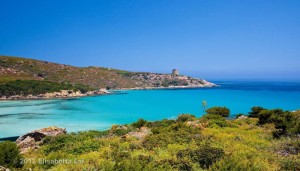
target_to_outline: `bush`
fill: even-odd
[[[177,122],[181,122],[192,121],[196,119],[197,118],[193,115],[189,114],[182,114],[178,116],[177,121]]]
[[[19,150],[16,144],[17,143],[14,143],[9,141],[5,141],[0,143],[0,165],[8,168],[15,167],[15,168],[19,168],[23,166],[21,161],[22,159],[21,155],[20,154]]]
[[[44,144],[43,145],[42,150],[45,155],[49,155],[50,153],[59,152],[65,152],[71,154],[81,154],[86,153],[97,150],[102,146],[101,142],[97,140],[97,137],[101,137],[101,136],[106,134],[106,132],[84,132],[86,133],[71,134],[61,135],[54,137],[47,137],[43,140]]]
[[[287,170],[296,171],[300,170],[300,162],[296,160],[285,159],[281,161],[281,170]]]
[[[131,124],[132,126],[136,128],[140,128],[146,125],[147,123],[147,121],[143,119],[140,119],[136,122]]]
[[[230,110],[228,108],[224,107],[214,107],[210,108],[206,110],[207,114],[209,114],[220,115],[224,117],[228,117],[230,113]]]
[[[281,109],[275,109],[273,110],[263,110],[259,112],[258,117],[259,119],[258,124],[261,125],[268,123],[272,123],[274,124],[276,129],[277,129],[273,134],[274,137],[279,137],[283,135],[295,135],[300,133],[300,123],[299,125],[300,119],[300,112],[294,112],[284,111]]]
[[[211,147],[210,145],[206,144],[195,150],[188,149],[179,151],[177,154],[177,158],[180,159],[188,158],[195,162],[199,163],[199,164],[203,169],[207,169],[212,165],[224,155],[224,150],[220,148]]]
[[[262,107],[256,106],[251,108],[251,112],[247,113],[249,114],[249,118],[250,117],[258,118],[258,114],[263,110],[266,110]]]
[[[156,134],[151,134],[145,137],[145,138],[142,143],[142,146],[147,149],[153,149],[157,147],[164,148],[165,148],[170,144],[182,144],[192,142],[190,141],[195,140],[195,142],[201,142],[203,138],[203,137],[199,131],[199,130],[189,127],[184,124],[180,124],[179,123],[172,125],[167,129]]]
[[[62,90],[66,90],[81,91],[81,93],[85,93],[90,90],[94,90],[93,89],[87,86],[79,84],[72,85],[72,84],[61,83],[48,81],[28,80],[16,80],[14,81],[9,81],[5,83],[0,84],[0,96],[24,95],[25,96],[30,94],[35,95],[48,93],[53,92],[58,92]]]
[[[259,119],[258,124],[262,125],[268,123],[272,123],[271,116],[275,115],[274,111],[270,110],[263,110],[259,112],[258,117]],[[277,114],[281,115],[278,113],[277,113]]]
[[[220,115],[211,114],[207,114],[203,116],[200,120],[203,122],[207,122],[209,123],[208,125],[209,127],[213,127],[217,126],[220,127],[224,127],[228,126],[227,120],[223,117]]]
[[[164,159],[162,160],[156,161],[155,168],[158,170],[176,170],[174,169],[181,171],[191,171],[192,169],[192,165],[189,161],[181,160],[168,159]]]

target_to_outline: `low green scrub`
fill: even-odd
[[[131,171],[150,170],[183,170],[187,171],[202,170],[255,170],[259,171],[272,170],[300,170],[300,144],[297,130],[299,123],[299,112],[289,112],[277,110],[264,111],[265,109],[261,110],[253,115],[261,118],[250,117],[232,120],[225,120],[223,113],[205,114],[200,119],[188,114],[180,115],[176,120],[163,120],[151,122],[141,119],[134,123],[126,125],[115,125],[110,130],[104,131],[93,131],[74,133],[52,137],[47,137],[39,149],[31,151],[25,154],[25,158],[32,159],[43,158],[51,160],[56,159],[62,159],[83,160],[82,164],[30,164],[26,163],[22,169],[45,170],[49,169],[54,170],[126,170]],[[145,127],[151,132],[139,138],[131,136],[127,133],[139,133],[141,127]],[[286,135],[279,138],[273,138],[274,131],[285,128]]]
[[[292,112],[288,111],[284,111],[281,109],[272,109],[274,110],[261,109],[258,114],[253,115],[259,118],[258,123],[260,125],[270,124],[274,124],[276,129],[273,133],[274,137],[287,136],[291,136],[295,135],[300,134],[300,111]]]
[[[21,156],[18,148],[16,144],[16,143],[11,142],[7,141],[3,141],[5,142],[0,142],[0,166],[3,166],[7,168],[19,168],[23,166],[22,160],[22,156]]]
[[[138,121],[131,124],[132,126],[136,128],[140,128],[146,125],[147,123],[147,121],[143,119],[139,119]]]
[[[177,119],[178,122],[180,122],[193,121],[197,118],[193,115],[189,114],[182,114],[178,116]]]
[[[203,169],[207,169],[212,165],[218,160],[222,157],[224,156],[224,150],[220,148],[213,147],[208,144],[204,144],[206,145],[200,146],[199,148],[192,150],[194,149],[188,149],[182,150],[177,153],[177,158],[182,159],[187,158],[185,159],[190,160],[194,162],[197,162]]]
[[[93,89],[87,86],[78,84],[74,85],[65,83],[52,82],[48,81],[28,80],[16,80],[14,81],[10,81],[3,83],[0,84],[0,96],[6,96],[21,95],[25,95],[25,96],[30,94],[35,95],[48,93],[55,92],[59,92],[62,90],[68,90],[79,91],[83,93],[85,93],[90,90],[92,90]]]
[[[214,114],[207,114],[205,115],[201,118],[202,123],[203,122],[207,122],[209,127],[225,127],[229,126],[228,121],[229,120],[226,120],[223,116]]]
[[[219,115],[224,117],[228,117],[230,114],[230,110],[228,108],[224,107],[213,107],[206,110],[207,115],[208,114]]]

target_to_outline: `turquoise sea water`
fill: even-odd
[[[238,113],[248,113],[252,106],[262,106],[266,108],[282,108],[286,110],[293,110],[300,109],[300,82],[238,82],[219,82],[220,87],[212,88],[182,89],[168,90],[144,90],[118,91],[111,95],[78,98],[74,99],[39,100],[17,101],[4,101],[0,102],[0,138],[5,137],[18,136],[32,130],[55,125],[55,126],[67,128],[68,132],[90,130],[92,129],[99,130],[110,128],[112,124],[123,124],[133,122],[140,118],[148,120],[157,120],[166,118],[171,119],[182,113],[190,113],[199,116],[203,115],[203,111],[201,107],[201,102],[206,99],[208,107],[217,106],[225,106],[231,109],[231,117]]]

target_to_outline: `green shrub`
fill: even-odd
[[[295,135],[300,133],[300,112],[294,112],[284,111],[281,109],[275,109],[271,110],[263,110],[259,112],[258,117],[259,119],[258,124],[261,125],[268,123],[272,123],[275,125],[276,131],[273,132],[273,136],[275,137],[279,137],[283,135]]]
[[[146,125],[147,123],[147,121],[143,119],[140,119],[136,122],[131,124],[132,126],[136,128],[140,128]]]
[[[249,114],[249,118],[250,117],[258,118],[258,114],[263,110],[266,110],[262,107],[256,106],[251,108],[251,112],[247,113]]]
[[[85,133],[73,134],[61,135],[54,137],[46,137],[44,140],[43,148],[42,149],[44,154],[48,155],[49,154],[55,152],[61,151],[72,154],[79,154],[86,153],[97,150],[101,147],[102,143],[95,138],[100,137],[99,132],[97,136],[96,134],[95,136],[96,132],[89,133],[88,131],[85,135]]]
[[[163,159],[163,160],[156,161],[155,166],[156,169],[157,167],[157,170],[176,170],[174,169],[181,171],[190,171],[192,170],[192,166],[191,162],[184,160],[167,159]]]
[[[19,168],[23,166],[22,162],[22,158],[20,154],[19,150],[16,144],[17,143],[15,143],[8,141],[3,141],[5,142],[0,142],[0,166],[3,166],[9,168],[15,167],[13,168]]]
[[[219,115],[224,117],[228,117],[230,113],[230,110],[228,108],[224,107],[213,107],[206,110],[207,115],[208,114],[210,114]]]
[[[227,120],[223,117],[220,115],[211,114],[207,114],[203,116],[200,120],[203,122],[207,122],[209,123],[208,126],[211,127],[227,127],[228,125]]]
[[[182,144],[192,142],[190,141],[195,140],[197,142],[201,142],[203,137],[199,131],[193,128],[189,127],[184,124],[177,124],[179,123],[172,125],[167,129],[157,134],[153,134],[146,136],[142,143],[143,147],[147,149],[153,149],[157,147],[163,148],[167,147],[168,144]]]
[[[115,130],[111,130],[111,133],[117,136],[122,136],[132,131],[131,129],[113,129]]]
[[[258,115],[259,120],[258,123],[258,124],[262,125],[268,123],[272,123],[271,116],[275,114],[274,111],[270,110],[265,110],[267,109],[260,111]]]
[[[72,85],[72,84],[61,83],[48,81],[28,80],[17,80],[13,81],[9,81],[5,83],[0,84],[0,96],[6,96],[21,95],[25,95],[25,96],[30,94],[35,95],[48,93],[53,92],[58,92],[62,90],[66,90],[81,91],[82,93],[86,93],[88,91],[93,89],[87,86],[79,84]]]
[[[280,164],[281,164],[281,170],[285,170],[296,171],[300,170],[300,162],[299,160],[295,160],[285,159],[283,160],[282,160]]]
[[[197,118],[193,115],[189,114],[182,114],[177,117],[177,122],[181,122],[192,121],[196,119]]]
[[[224,155],[224,150],[220,148],[212,147],[210,145],[206,144],[195,150],[191,149],[188,149],[179,151],[177,154],[177,158],[180,159],[188,158],[195,162],[199,163],[199,164],[203,169],[207,169]]]
[[[243,158],[243,159],[239,157],[239,158],[232,156],[228,155],[230,156],[225,156],[221,159],[215,163],[210,167],[210,170],[215,171],[260,171],[273,170],[260,163],[254,163],[253,159],[251,157],[248,159]]]
[[[177,122],[175,120],[171,120],[165,119],[161,121],[148,122],[146,125],[151,128],[151,132],[154,134],[158,134],[164,132],[168,132],[171,125],[172,125]]]

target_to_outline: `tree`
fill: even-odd
[[[197,118],[193,115],[189,114],[182,114],[178,116],[177,121],[180,122],[192,121],[196,119]]]
[[[207,101],[203,100],[202,103],[203,113],[204,113],[207,107]]]
[[[146,125],[147,123],[147,121],[143,119],[140,119],[136,122],[131,124],[132,126],[136,128],[140,128]]]
[[[262,107],[258,106],[255,106],[251,108],[251,112],[247,113],[249,114],[249,117],[258,118],[258,114],[263,110],[266,110]]]
[[[224,107],[213,107],[206,110],[206,112],[207,114],[220,115],[224,117],[228,117],[230,113],[230,110],[228,108]]]

